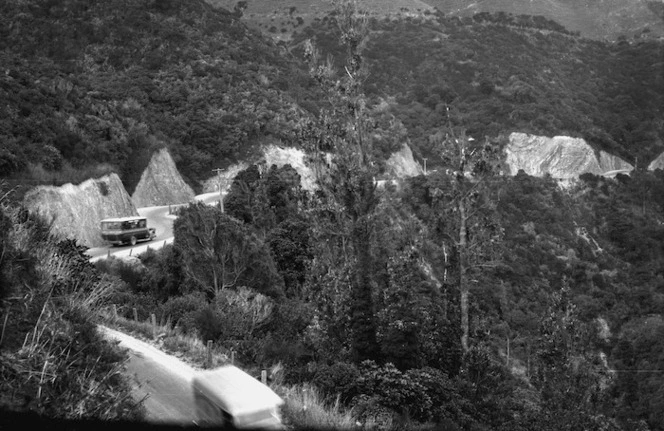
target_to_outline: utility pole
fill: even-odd
[[[422,158],[424,162],[424,175],[428,174],[427,173],[427,168],[426,166],[427,158],[422,157],[424,158]]]
[[[219,192],[219,203],[221,212],[224,213],[223,197],[222,193],[223,189],[222,184],[222,178],[221,173],[222,169],[218,168],[217,169],[213,169],[213,171],[217,173],[218,179],[218,187],[217,185]]]

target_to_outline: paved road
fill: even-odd
[[[121,347],[128,349],[129,359],[126,365],[126,373],[134,378],[137,384],[134,388],[132,395],[137,401],[143,399],[147,414],[146,418],[147,422],[180,425],[193,425],[196,418],[191,385],[191,380],[196,370],[176,358],[162,352],[149,344],[122,333],[103,326],[98,326],[108,339],[118,340]]]
[[[87,252],[93,262],[111,255],[118,257],[125,257],[131,255],[136,255],[145,252],[148,248],[153,249],[157,249],[173,242],[173,222],[176,216],[169,213],[170,206],[160,206],[141,208],[138,209],[139,215],[147,217],[148,226],[156,229],[157,236],[153,241],[141,242],[134,246],[129,245],[121,246],[107,246],[90,248]],[[219,194],[215,192],[196,196],[195,199],[203,202],[207,204],[217,204],[219,199]]]

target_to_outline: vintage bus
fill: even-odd
[[[155,229],[147,226],[147,218],[138,216],[131,216],[133,217],[112,218],[101,220],[101,235],[104,240],[114,245],[130,244],[134,245],[139,241],[146,241],[153,240],[156,235]]]
[[[196,424],[202,427],[221,427],[235,429],[264,429],[281,430],[285,429],[281,419],[281,408],[284,403],[283,399],[274,392],[269,387],[247,373],[232,365],[226,365],[216,369],[199,371],[192,380],[193,397],[195,406],[197,419]]]

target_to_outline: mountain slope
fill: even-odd
[[[185,179],[195,188],[201,180],[213,175],[211,170],[248,156],[256,145],[266,139],[287,139],[299,112],[292,99],[307,100],[307,76],[273,44],[250,30],[227,11],[213,8],[202,1],[79,1],[45,2],[8,0],[0,4],[0,98],[5,101],[0,108],[0,138],[5,144],[0,151],[0,176],[12,175],[38,182],[60,183],[85,180],[94,170],[117,171],[131,194],[153,151],[167,146]]]
[[[558,22],[570,31],[577,32],[586,37],[597,39],[614,39],[621,35],[631,36],[642,31],[647,28],[654,33],[661,36],[664,32],[664,26],[661,20],[652,12],[647,3],[641,0],[488,0],[470,1],[466,0],[427,0],[428,3],[446,14],[457,14],[461,16],[468,16],[480,12],[503,12],[515,14],[540,15]]]
[[[449,16],[468,17],[481,12],[502,12],[517,15],[539,15],[557,22],[572,32],[579,32],[582,36],[595,39],[615,39],[622,35],[629,37],[646,31],[657,37],[664,35],[664,23],[661,18],[661,3],[657,1],[628,0],[470,0],[359,0],[360,9],[369,11],[371,15],[385,16],[390,15],[426,14],[437,10]],[[244,20],[278,39],[288,39],[291,31],[299,31],[302,25],[321,19],[333,9],[332,2],[325,0],[318,0],[309,2],[280,0],[250,0],[243,2],[236,0],[207,0],[211,4],[232,10],[240,3],[245,3]]]

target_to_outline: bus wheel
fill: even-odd
[[[136,245],[137,241],[137,240],[135,236],[133,236],[130,238],[130,242],[132,246]]]

